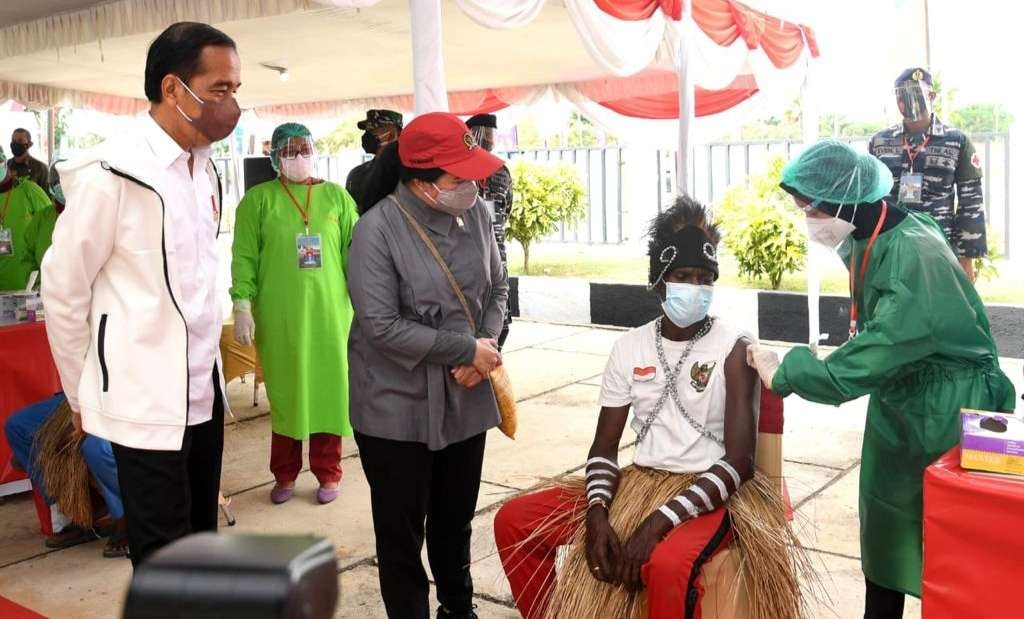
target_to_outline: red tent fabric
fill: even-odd
[[[569,84],[584,96],[615,112],[631,117],[649,119],[678,119],[678,80],[674,71],[651,69],[633,76],[622,78],[607,78]],[[449,108],[452,113],[465,116],[483,113],[492,113],[508,106],[523,102],[541,86],[489,89],[449,93]],[[706,116],[722,112],[750,98],[758,92],[758,86],[752,74],[741,74],[725,89],[715,91],[696,88],[696,116]],[[408,102],[411,110],[411,98]]]
[[[742,36],[749,49],[761,48],[776,67],[783,68],[790,66],[798,59],[805,46],[814,58],[820,55],[813,29],[804,25],[786,22],[778,18],[753,9],[735,0],[692,0],[692,12],[695,23],[714,41],[720,45],[729,46]],[[682,0],[595,0],[595,4],[605,12],[619,19],[634,21],[650,18],[659,8],[670,18],[679,21],[682,16]]]

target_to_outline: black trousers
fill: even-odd
[[[118,478],[126,519],[130,554],[133,567],[138,567],[153,553],[165,545],[195,532],[216,531],[218,523],[218,500],[220,484],[224,430],[224,405],[215,368],[213,417],[210,421],[186,428],[181,451],[164,451],[130,448],[113,442],[112,446],[118,470]]]
[[[470,571],[470,544],[473,520],[479,491],[486,434],[481,434],[438,451],[429,451],[425,444],[381,439],[356,432],[355,436],[364,470],[371,489],[371,502],[377,549],[381,594],[389,617],[393,619],[423,619],[430,617],[429,582],[420,556],[425,536],[429,563],[436,584],[438,601],[449,611],[461,614],[472,609],[473,586]]]
[[[902,619],[904,610],[905,594],[899,591],[888,589],[865,579],[866,586],[865,607],[864,619]]]

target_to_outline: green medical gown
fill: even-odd
[[[347,344],[353,312],[346,283],[345,268],[352,232],[358,217],[355,202],[341,186],[325,181],[312,186],[309,211],[309,233],[321,235],[321,268],[301,269],[297,237],[306,232],[302,216],[277,179],[253,187],[245,194],[237,209],[232,252],[232,300],[251,299],[256,327],[256,344],[264,371],[274,433],[302,440],[317,432],[350,437]],[[305,207],[307,185],[287,185],[300,206]]]
[[[24,290],[32,269],[26,257],[28,249],[26,242],[26,231],[35,215],[52,204],[46,193],[35,183],[27,179],[18,179],[9,191],[0,194],[0,227],[10,229],[13,243],[13,254],[0,256],[0,291]],[[7,202],[6,214],[3,206]]]
[[[32,218],[25,231],[26,252],[24,253],[23,258],[30,270],[39,270],[44,255],[51,245],[56,222],[58,215],[55,206],[51,205],[36,213]]]
[[[863,571],[869,580],[884,587],[920,597],[922,572],[922,490],[924,469],[959,441],[960,408],[1012,411],[1015,404],[1014,386],[999,368],[996,348],[982,301],[964,273],[938,226],[925,215],[911,213],[901,224],[879,236],[870,257],[862,292],[858,290],[860,313],[857,336],[820,361],[804,346],[789,351],[773,379],[772,390],[782,395],[796,393],[807,400],[836,405],[870,393],[862,455],[859,506]],[[853,242],[854,264],[859,265],[868,240]]]

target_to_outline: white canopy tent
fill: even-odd
[[[745,91],[721,106],[764,108],[764,99],[793,99],[803,82],[814,42],[806,40],[811,31],[753,11],[733,0],[696,0],[695,11],[716,11],[707,22],[737,19],[731,43],[723,45],[697,25],[687,5],[679,22],[665,12],[685,3],[660,0],[648,18],[629,22],[609,15],[593,0],[126,0],[38,0],[0,7],[0,23],[14,24],[0,29],[0,100],[12,99],[35,109],[66,105],[128,115],[143,110],[142,81],[146,47],[155,35],[170,23],[186,20],[212,23],[236,39],[243,64],[239,104],[265,118],[333,116],[376,106],[419,112],[455,107],[455,112],[489,111],[508,104],[524,105],[551,94],[571,102],[591,118],[623,135],[667,135],[662,126],[653,132],[649,126],[666,120],[624,120],[608,100],[664,96],[667,75],[677,98],[670,117],[660,110],[655,118],[679,118],[680,187],[685,187],[690,122],[703,94],[744,84]],[[759,45],[773,31],[798,38],[783,70]]]

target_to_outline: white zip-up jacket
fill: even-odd
[[[139,449],[180,450],[189,413],[188,327],[179,305],[182,298],[173,251],[173,229],[169,225],[163,197],[154,188],[154,166],[146,159],[149,149],[141,135],[128,135],[115,138],[76,159],[60,164],[61,185],[69,206],[55,227],[52,244],[41,264],[42,293],[49,343],[70,406],[81,413],[83,431],[118,444]],[[212,186],[217,188],[217,212],[220,213],[220,183],[212,162],[206,168]],[[224,395],[223,373],[218,368],[218,379]],[[216,367],[222,368],[218,350]]]

